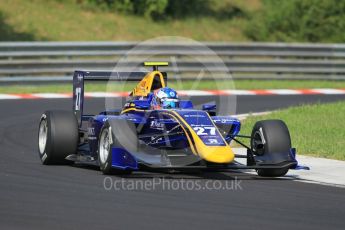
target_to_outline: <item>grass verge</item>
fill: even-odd
[[[272,89],[295,89],[318,88],[345,88],[345,81],[312,81],[308,80],[302,81],[277,80],[273,81],[257,80],[245,80],[225,81],[213,82],[215,81],[201,81],[196,83],[195,81],[186,80],[182,82],[169,81],[169,86],[178,90],[201,89]],[[48,85],[6,85],[0,86],[0,93],[67,93],[72,91],[72,84],[50,84]],[[108,85],[104,84],[86,84],[86,90],[90,92],[94,91],[99,91],[103,92],[107,90],[116,91],[129,91],[134,88],[136,83],[127,83],[125,84],[116,82]]]
[[[256,121],[266,119],[279,119],[284,120],[289,128],[292,140],[293,147],[297,147],[297,153],[300,154],[341,160],[345,160],[345,122],[344,118],[345,110],[345,102],[337,102],[335,103],[323,104],[305,105],[286,109],[274,112],[271,114],[260,116],[251,116],[244,120],[243,123],[241,133],[246,134],[250,134],[253,126]],[[249,144],[248,140],[243,139],[247,144]]]
[[[1,32],[0,40],[6,41],[23,40],[41,40],[64,41],[106,41],[110,40],[133,41],[144,40],[161,36],[179,36],[191,38],[196,40],[215,41],[246,41],[248,40],[242,31],[244,26],[248,19],[244,18],[238,18],[219,20],[216,18],[207,16],[201,17],[189,17],[182,20],[154,21],[148,18],[121,13],[110,12],[98,10],[88,10],[75,3],[75,1],[19,0],[0,0],[0,27],[4,28]],[[244,4],[237,0],[243,9],[251,12],[251,4]],[[260,1],[256,0],[250,0],[250,3],[260,5]]]

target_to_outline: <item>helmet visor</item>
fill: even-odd
[[[177,99],[166,99],[162,101],[162,108],[164,109],[179,108],[179,100]]]

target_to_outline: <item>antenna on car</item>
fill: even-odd
[[[170,64],[167,62],[144,62],[144,66],[146,67],[147,66],[151,66],[153,67],[153,71],[158,71],[158,67],[161,66],[167,66]]]

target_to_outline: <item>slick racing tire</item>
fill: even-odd
[[[68,155],[72,154],[76,154],[78,145],[79,138],[78,127],[78,123],[76,118],[73,112],[67,111],[47,111],[42,114],[39,125],[38,136],[38,146],[39,156],[43,164],[47,165],[52,164],[68,164],[69,162],[65,159]]]
[[[135,125],[131,122],[126,120],[118,119],[114,119],[110,120],[107,120],[100,131],[98,147],[98,157],[99,161],[100,169],[104,174],[119,174],[117,175],[129,174],[133,171],[127,170],[119,169],[112,167],[112,151],[111,153],[113,147],[119,147],[125,149],[129,152],[138,152],[138,144],[137,131]]]
[[[254,126],[251,135],[251,149],[253,153],[260,156],[280,153],[289,152],[291,148],[291,140],[289,131],[286,125],[283,121],[279,120],[264,120],[262,121],[258,121]],[[289,168],[275,169],[258,169],[257,172],[259,176],[268,177],[277,177],[284,176],[288,172]]]

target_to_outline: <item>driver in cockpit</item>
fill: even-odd
[[[179,104],[180,100],[179,100],[177,92],[173,89],[168,87],[163,87],[165,88],[161,88],[153,92],[151,101],[150,106],[152,110],[159,109],[172,109],[179,108]]]

